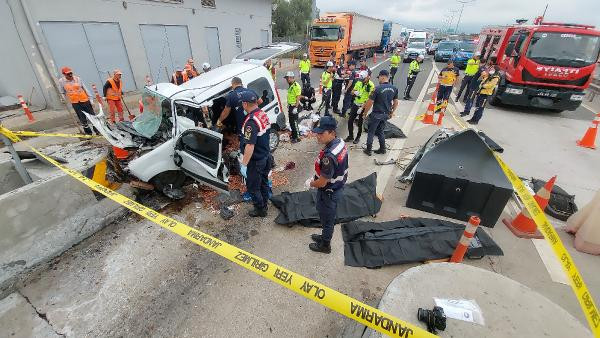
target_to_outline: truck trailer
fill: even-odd
[[[329,59],[332,52],[336,51],[336,61],[339,61],[340,55],[350,55],[356,59],[363,57],[370,57],[380,45],[383,29],[384,21],[355,13],[344,12],[342,13],[326,13],[325,15],[315,19],[311,28],[309,52],[311,63],[317,66],[324,66]]]
[[[587,25],[544,22],[538,16],[533,25],[517,24],[509,26],[487,27],[481,31],[476,51],[481,55],[482,60],[498,66],[500,70],[501,79],[498,87],[490,101],[494,105],[501,103],[513,105],[538,107],[557,111],[568,110],[576,110],[580,105],[584,97],[584,91],[591,83],[600,51],[600,32],[592,26]]]

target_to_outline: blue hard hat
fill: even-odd
[[[325,116],[320,118],[319,125],[313,129],[314,132],[319,134],[329,130],[331,131],[336,130],[337,126],[337,122],[334,117],[329,116]]]
[[[244,102],[257,102],[258,98],[258,96],[254,91],[250,89],[245,89],[241,94],[241,101]]]

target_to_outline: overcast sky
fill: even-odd
[[[514,23],[516,18],[527,18],[532,22],[533,18],[542,14],[545,4],[549,5],[545,16],[546,21],[590,24],[600,28],[600,0],[477,0],[472,3],[466,4],[462,16],[459,27],[459,31],[478,32],[483,25],[509,24]],[[445,15],[451,15],[450,11],[455,10],[456,12],[452,27],[456,26],[460,4],[455,0],[316,0],[320,13],[343,11],[351,11],[378,18],[395,21],[411,28],[447,27]]]

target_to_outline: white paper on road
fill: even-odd
[[[446,317],[464,321],[468,322],[472,322],[481,325],[485,325],[484,319],[480,308],[475,300],[455,299],[443,299],[434,297],[435,304],[443,308]]]

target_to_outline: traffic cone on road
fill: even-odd
[[[323,94],[323,89],[322,80],[319,80],[319,94],[323,95],[321,94]]]
[[[422,121],[425,124],[435,124],[434,119],[433,121],[434,114],[436,107],[436,99],[438,88],[437,86],[436,88],[432,95],[431,99],[424,117]]]
[[[19,101],[19,102],[23,109],[29,121],[30,122],[34,122],[35,120],[22,95],[18,95],[17,97]]]
[[[599,124],[600,124],[600,113],[598,113],[595,118],[592,122],[592,124],[587,130],[582,139],[576,142],[580,147],[584,147],[592,149],[596,149],[595,142],[596,138]]]
[[[475,233],[480,222],[480,218],[476,216],[471,216],[466,227],[462,236],[449,262],[457,263],[461,263],[463,259],[469,245]]]
[[[438,119],[436,123],[438,126],[441,125],[445,114],[444,114],[446,109],[447,101],[445,101],[444,104],[445,104],[441,109],[439,112]]]
[[[512,220],[504,219],[502,221],[515,236],[522,238],[534,238],[539,239],[544,238],[537,228],[537,226],[526,207],[523,207],[522,211]],[[556,179],[555,175],[535,194],[534,198],[542,211],[547,207],[550,197],[552,189]]]

